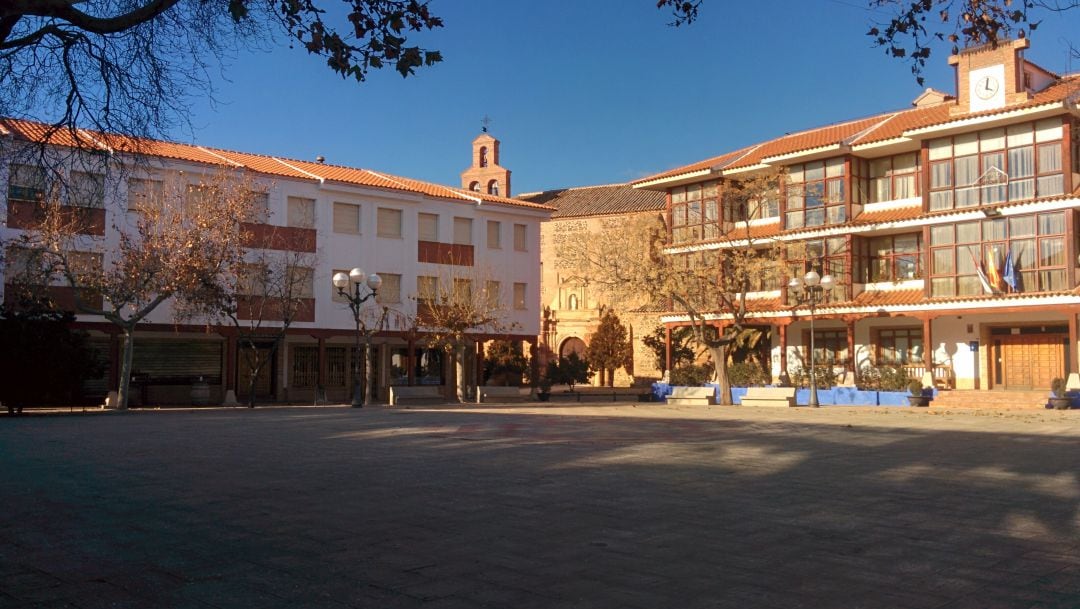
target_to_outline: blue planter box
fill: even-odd
[[[818,401],[821,406],[909,406],[907,391],[865,391],[852,387],[835,387],[818,390]],[[667,396],[671,394],[673,386],[658,382],[652,384],[652,392],[657,402],[666,402]],[[732,387],[732,399],[735,404],[741,404],[741,400],[748,390],[744,387]],[[805,405],[809,402],[809,389],[797,389],[796,394],[796,404]],[[719,384],[708,383],[705,385],[713,388],[719,403]],[[1072,396],[1074,408],[1080,407],[1080,394]],[[938,391],[928,389],[923,393],[936,397]]]

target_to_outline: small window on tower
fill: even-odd
[[[490,194],[498,196],[499,194],[499,186],[497,180],[491,180],[488,184],[487,190],[489,195]]]
[[[487,151],[487,147],[481,147],[479,151],[479,167],[487,167],[488,165]]]
[[[478,181],[474,181],[469,184],[469,190],[472,191],[476,192],[480,192],[480,185]]]

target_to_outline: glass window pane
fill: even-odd
[[[976,154],[978,151],[978,133],[967,133],[956,136],[954,143],[954,156],[958,157],[963,156]]]
[[[1039,242],[1040,252],[1040,266],[1059,266],[1064,265],[1065,259],[1065,253],[1064,240],[1060,238],[1053,238],[1051,239],[1043,239]]]
[[[902,199],[917,196],[916,185],[916,176],[913,174],[910,175],[900,176],[894,179],[895,193],[895,199]]]
[[[937,274],[955,274],[954,250],[951,248],[942,248],[933,251],[932,273]]]
[[[977,156],[968,156],[955,159],[955,182],[957,186],[968,186],[974,184],[979,178],[979,165]]]
[[[845,173],[845,160],[842,158],[837,158],[833,159],[826,160],[825,177],[834,177],[843,176]]]
[[[978,222],[961,223],[956,225],[956,243],[973,243],[981,241],[980,226]]]
[[[930,193],[930,209],[933,210],[952,209],[953,205],[953,191],[949,190],[945,190]]]
[[[1038,154],[1039,174],[1059,172],[1062,167],[1062,148],[1060,143],[1053,143],[1038,146]]]
[[[1037,181],[1037,187],[1039,196],[1050,196],[1064,194],[1064,182],[1062,174],[1039,177]]]
[[[824,170],[824,161],[816,161],[805,164],[805,181],[809,182],[822,179],[825,177]]]
[[[1010,201],[1016,201],[1034,198],[1035,194],[1035,179],[1030,179],[1011,180],[1008,185],[1008,197]]]
[[[947,278],[943,278],[933,279],[931,282],[931,295],[936,297],[947,296],[955,296],[955,280],[951,277]]]
[[[1063,136],[1062,122],[1061,118],[1051,118],[1038,121],[1035,123],[1036,137],[1036,142],[1046,142],[1056,140],[1061,140]]]
[[[930,234],[930,240],[932,245],[941,245],[954,243],[954,230],[952,226],[937,226],[935,227],[931,227]]]
[[[906,234],[904,235],[896,235],[894,242],[894,252],[918,252],[919,248],[919,234]]]
[[[1039,278],[1041,290],[1046,291],[1058,291],[1066,289],[1065,280],[1065,274],[1063,270],[1054,270],[1052,271],[1043,271],[1039,272]]]
[[[929,158],[932,160],[945,159],[953,156],[952,149],[952,143],[950,138],[942,138],[929,141]]]
[[[1025,124],[1009,126],[1007,129],[1007,144],[1010,148],[1031,145],[1034,141],[1034,132],[1031,123],[1025,123]]]
[[[990,220],[984,220],[982,224],[983,240],[988,241],[992,241],[1003,240],[1006,235],[1006,220],[1002,218]]]
[[[1008,152],[1008,175],[1011,180],[1031,176],[1035,174],[1034,155],[1034,149],[1030,146],[1011,149]]]
[[[1044,235],[1063,234],[1065,231],[1065,216],[1061,211],[1056,213],[1041,214],[1038,216],[1039,228],[1039,234]]]
[[[1005,132],[1003,128],[984,130],[979,134],[980,140],[980,147],[982,151],[989,151],[1000,150],[1005,147]]]
[[[969,275],[957,277],[958,295],[977,295],[985,293],[985,289],[979,279],[976,275]]]
[[[945,188],[952,185],[952,161],[940,161],[931,164],[931,188]]]
[[[1035,234],[1035,219],[1031,216],[1009,218],[1009,236],[1013,238],[1017,237],[1030,236]]]

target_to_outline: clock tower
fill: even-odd
[[[963,50],[949,58],[949,64],[956,68],[957,103],[950,113],[954,115],[998,109],[1030,99],[1032,86],[1031,76],[1026,69],[1028,65],[1024,59],[1023,52],[1030,44],[1028,39],[1020,38],[1015,40],[1000,41],[996,48],[988,44]]]

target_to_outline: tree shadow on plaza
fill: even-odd
[[[359,604],[351,594],[394,593],[392,599],[371,599],[367,606],[406,606],[445,594],[467,600],[482,592],[516,590],[518,606],[558,606],[573,599],[590,599],[595,606],[718,606],[716,598],[746,607],[1077,607],[1080,584],[1080,458],[1076,436],[919,428],[865,417],[854,425],[748,417],[684,419],[438,411],[282,411],[259,413],[236,412],[25,422],[0,434],[0,456],[11,474],[0,482],[0,496],[11,509],[0,515],[0,573],[43,574],[65,585],[101,579],[131,595],[177,595],[208,600],[229,593],[249,601],[262,592],[284,598],[328,594],[337,602]],[[25,577],[13,585],[0,578],[0,592],[21,600],[54,587],[33,588]],[[454,589],[453,581],[471,581],[471,590]]]

